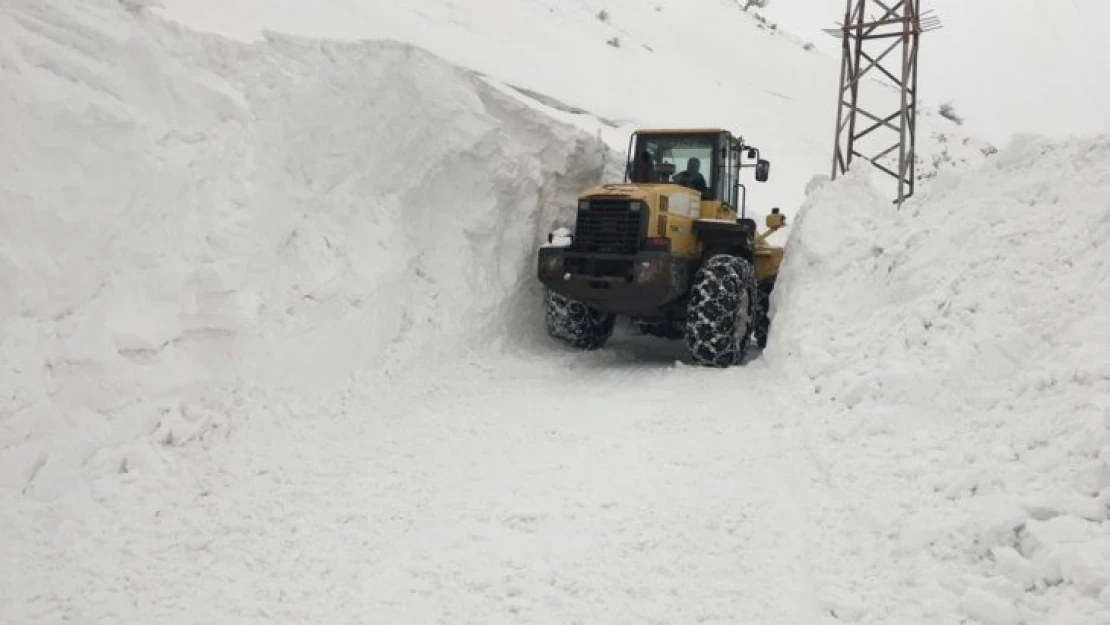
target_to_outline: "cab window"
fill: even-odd
[[[714,155],[718,138],[714,135],[661,135],[637,135],[633,152],[634,156],[630,165],[631,178],[633,182],[647,182],[680,184],[700,191],[705,199],[716,199],[717,195],[715,191],[718,181],[715,172],[718,166]]]

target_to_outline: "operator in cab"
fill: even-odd
[[[690,158],[687,162],[687,166],[686,170],[674,176],[674,181],[678,184],[697,190],[704,195],[708,192],[708,186],[704,177],[700,172],[700,160],[696,158]]]

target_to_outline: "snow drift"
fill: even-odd
[[[431,349],[448,349],[536,332],[520,315],[537,314],[536,305],[504,307],[512,296],[526,299],[534,247],[580,187],[596,182],[605,163],[605,147],[594,138],[545,118],[492,88],[472,74],[421,50],[391,42],[336,44],[276,36],[252,45],[191,33],[110,0],[45,3],[8,1],[0,15],[0,77],[9,96],[0,101],[0,223],[0,365],[5,381],[0,407],[3,486],[31,492],[33,476],[45,466],[64,474],[91,461],[95,454],[155,430],[166,411],[161,402],[213,385],[292,384],[341,378],[353,370]]]
[[[830,541],[814,549],[835,557],[822,573],[839,590],[843,609],[866,622],[957,622],[961,615],[987,623],[1106,623],[1110,615],[1110,307],[1110,138],[1066,142],[1020,137],[985,164],[958,176],[944,175],[899,210],[869,185],[873,170],[860,166],[849,177],[815,188],[796,219],[773,304],[773,333],[765,357],[793,381],[793,390],[812,406],[798,421],[819,480],[812,490],[814,513]],[[863,581],[896,570],[901,592],[888,596]]]

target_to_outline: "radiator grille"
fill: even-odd
[[[634,254],[638,251],[642,229],[642,219],[646,217],[646,210],[632,211],[633,203],[627,200],[589,200],[589,207],[578,211],[572,250],[582,252],[624,254]]]

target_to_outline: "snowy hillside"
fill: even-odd
[[[807,50],[802,40],[770,30],[731,0],[573,0],[485,0],[478,2],[427,0],[412,3],[387,0],[333,0],[309,5],[297,2],[275,3],[262,0],[162,0],[160,14],[197,28],[249,41],[269,30],[307,36],[346,39],[385,38],[409,42],[479,72],[532,105],[563,118],[594,134],[600,134],[616,152],[625,153],[630,132],[638,126],[727,127],[761,148],[773,164],[770,182],[749,185],[749,200],[758,219],[776,205],[791,213],[803,200],[803,188],[812,175],[830,172],[840,59]],[[984,144],[971,133],[923,106],[919,134],[920,176],[980,161]]]
[[[1110,147],[1103,138],[1060,144],[1021,138],[973,170],[951,173],[984,159],[977,142],[948,133],[923,155],[944,170],[901,212],[859,172],[804,195],[813,174],[827,173],[836,66],[783,33],[771,33],[726,0],[634,2],[334,2],[323,4],[175,1],[156,13],[131,0],[0,0],[0,288],[0,590],[0,623],[187,623],[668,623],[1102,625],[1110,621],[1110,396],[1106,332]],[[688,366],[681,344],[619,334],[607,349],[582,355],[554,346],[543,334],[533,254],[550,226],[565,218],[580,187],[621,174],[623,142],[634,125],[721,125],[741,131],[773,158],[772,183],[752,186],[757,210],[781,204],[793,225],[768,350],[742,369],[708,370]],[[712,97],[696,99],[661,76],[702,86]],[[162,20],[164,13],[235,40]],[[717,25],[733,39],[705,37],[706,24]]]

